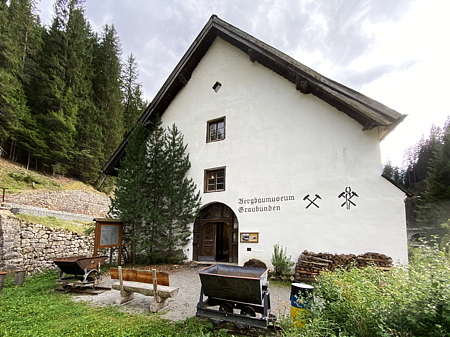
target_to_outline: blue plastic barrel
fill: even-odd
[[[303,283],[293,283],[291,286],[291,293],[290,297],[291,305],[290,315],[292,319],[298,327],[302,327],[305,323],[304,316],[305,311],[310,311],[313,297],[313,291],[314,287],[310,285]]]

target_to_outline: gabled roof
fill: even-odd
[[[277,73],[296,85],[296,89],[305,94],[312,94],[346,114],[361,124],[363,130],[369,130],[378,126],[381,140],[407,116],[399,113],[378,102],[367,97],[356,91],[323,76],[276,49],[213,15],[209,20],[192,44],[179,62],[138,121],[146,126],[157,116],[161,116],[181,89],[188,83],[194,70],[208,50],[214,40],[219,37],[226,41],[247,54],[252,62],[257,62]],[[104,167],[102,172],[112,175],[117,175],[119,163],[122,158],[130,133],[121,144]]]

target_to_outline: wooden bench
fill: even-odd
[[[165,272],[158,272],[154,269],[151,271],[146,270],[124,269],[119,266],[118,268],[110,268],[110,274],[111,280],[119,280],[111,284],[112,289],[119,290],[120,292],[120,298],[115,302],[121,304],[134,299],[134,293],[136,292],[148,296],[154,296],[154,302],[150,304],[150,310],[155,313],[168,305],[168,299],[173,298],[177,295],[179,288],[171,287],[169,285],[169,274]]]

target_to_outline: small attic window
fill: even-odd
[[[220,89],[222,85],[220,82],[216,82],[213,86],[212,89],[217,93]]]

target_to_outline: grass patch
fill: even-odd
[[[26,170],[24,167],[15,164],[3,158],[0,158],[0,187],[7,188],[6,193],[16,193],[39,190],[85,190],[91,192],[102,193],[97,191],[94,187],[85,184],[79,181],[61,176],[53,176],[34,171],[30,169]]]
[[[21,220],[37,224],[40,224],[44,226],[67,230],[75,233],[81,235],[86,235],[90,234],[93,230],[95,225],[93,222],[73,221],[69,221],[61,219],[51,216],[41,217],[32,215],[22,214],[17,214],[16,217]]]
[[[176,323],[163,319],[158,315],[152,314],[146,315],[122,313],[115,306],[103,307],[90,307],[86,303],[72,302],[71,295],[53,291],[57,277],[56,272],[46,272],[27,278],[22,286],[16,287],[12,277],[7,278],[0,301],[0,332],[1,336],[37,337],[42,336],[49,337],[58,336],[84,336],[101,337],[116,336],[163,336],[167,337],[174,336],[227,336],[226,331],[214,330],[212,326],[194,318],[182,322]]]
[[[0,187],[8,188],[6,193],[17,193],[18,191],[39,189],[52,190],[56,190],[60,188],[60,185],[54,180],[41,174],[28,172],[24,170],[19,170],[15,169],[11,171],[6,168],[0,170]]]

